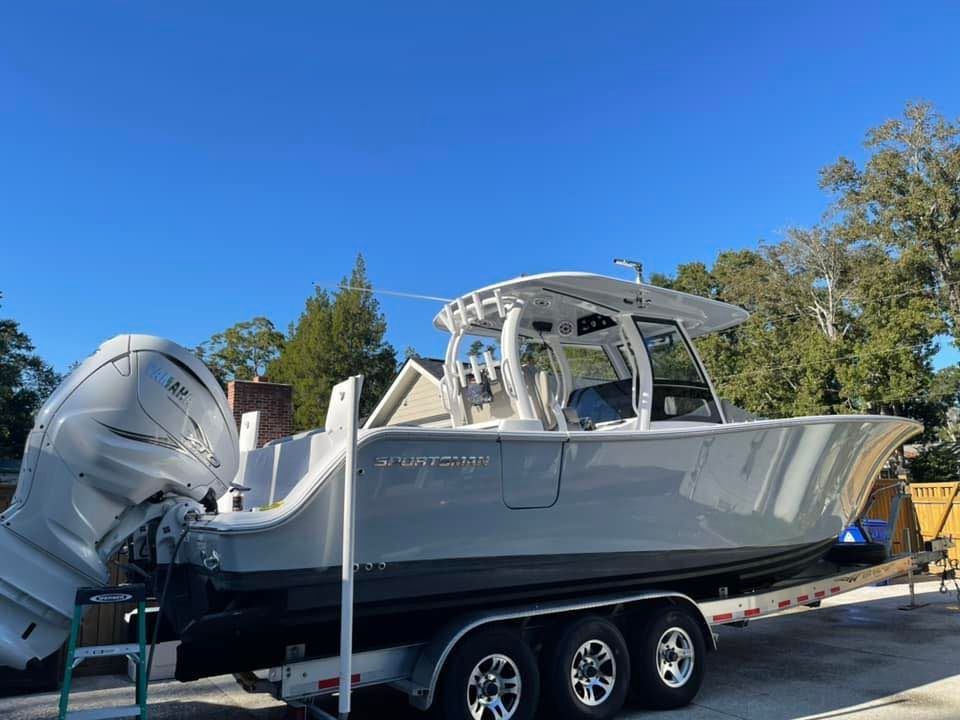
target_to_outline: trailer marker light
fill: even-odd
[[[744,615],[746,617],[751,617],[758,616],[761,612],[760,608],[753,608],[745,610]]]
[[[814,594],[816,598],[821,598],[825,596],[827,592],[823,591],[816,591]]]
[[[809,599],[809,595],[802,595],[797,598],[798,603],[803,603],[808,601]]]
[[[325,690],[338,687],[339,683],[339,676],[318,681],[317,686],[319,690]],[[359,684],[361,675],[358,672],[351,675],[351,684]]]
[[[789,607],[791,603],[791,600],[787,599],[787,600],[780,601],[778,605],[778,608],[782,608]]]
[[[713,622],[721,622],[728,621],[733,619],[733,612],[729,613],[726,613],[713,616]]]
[[[832,587],[830,590],[831,593],[839,593],[841,588],[838,586],[834,586],[836,587]]]

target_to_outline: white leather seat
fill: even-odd
[[[523,375],[525,384],[537,417],[541,420],[545,429],[550,430],[556,429],[558,425],[552,406],[556,392],[557,382],[552,372],[538,369],[531,365],[523,365]]]

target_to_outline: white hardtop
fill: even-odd
[[[496,334],[502,329],[502,305],[510,300],[519,300],[527,306],[526,323],[543,315],[553,318],[566,314],[566,319],[574,323],[585,314],[593,313],[614,315],[626,312],[680,321],[691,338],[731,328],[747,320],[750,314],[738,306],[648,284],[584,272],[554,272],[520,277],[481,288],[457,298],[437,314],[433,325],[448,332],[467,327],[475,334]]]

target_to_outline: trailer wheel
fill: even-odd
[[[442,678],[439,699],[440,716],[446,720],[533,720],[539,695],[539,674],[535,658],[531,650],[518,634],[502,628],[483,630],[461,642],[452,652]]]
[[[584,617],[569,623],[562,629],[554,642],[549,643],[543,654],[545,692],[544,701],[550,704],[554,713],[550,716],[573,720],[609,720],[620,710],[627,697],[631,672],[629,651],[621,633],[613,623],[597,617]]]
[[[690,703],[698,692],[703,680],[706,645],[700,623],[683,607],[662,608],[635,632],[631,650],[634,671],[633,684],[638,701],[647,707],[657,709],[672,709],[682,707]]]

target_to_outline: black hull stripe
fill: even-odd
[[[518,604],[587,597],[593,594],[654,589],[681,591],[697,599],[715,597],[722,585],[732,594],[763,586],[797,573],[823,557],[833,543],[832,539],[825,542],[787,548],[759,548],[696,552],[592,554],[569,556],[537,556],[396,564],[384,571],[362,571],[356,584],[355,645],[358,651],[390,643],[421,641],[441,624],[465,612]],[[310,657],[335,653],[340,595],[339,568],[289,573],[273,572],[250,575],[211,574],[194,567],[177,566],[174,585],[181,600],[175,624],[182,643],[178,652],[177,679],[184,680],[281,664],[285,645],[306,643]],[[227,602],[222,608],[202,607],[212,585],[213,595]]]
[[[617,584],[644,581],[663,583],[722,575],[735,576],[745,582],[755,580],[760,583],[824,556],[835,541],[831,538],[823,542],[800,546],[654,552],[602,553],[493,557],[389,563],[385,569],[361,570],[357,575],[356,595],[358,603],[390,601],[426,595],[444,595],[477,589],[477,578],[481,576],[483,589],[580,584]],[[286,590],[293,594],[334,592],[330,599],[339,603],[340,567],[245,573],[219,572],[210,574],[203,568],[191,566],[191,572],[205,576],[218,591],[232,593]]]

